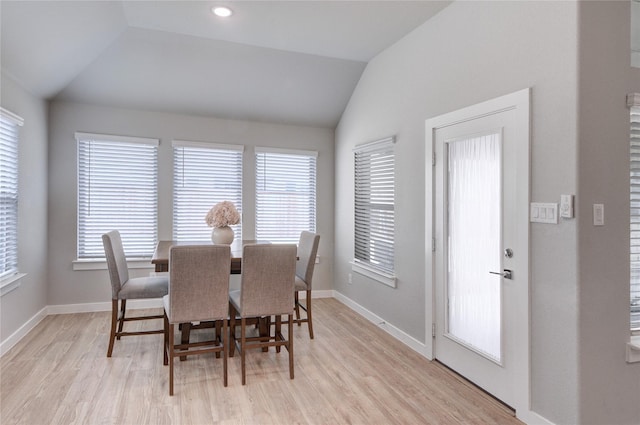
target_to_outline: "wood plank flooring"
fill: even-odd
[[[229,386],[225,388],[222,382],[222,359],[216,359],[213,354],[189,357],[186,362],[175,361],[175,396],[168,396],[168,368],[162,365],[162,335],[126,337],[116,341],[112,358],[106,358],[110,312],[48,316],[35,329],[0,360],[0,421],[1,425],[18,424],[329,424],[521,424],[509,409],[437,362],[430,362],[402,344],[334,299],[314,299],[314,340],[309,339],[306,325],[294,327],[295,380],[289,380],[286,350],[280,353],[253,351],[247,352],[247,386],[240,385],[240,356],[229,359]],[[149,328],[163,325],[159,320],[147,323],[126,323],[133,328]]]

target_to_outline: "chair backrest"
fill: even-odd
[[[302,231],[300,237],[298,248],[298,260],[296,263],[296,275],[306,283],[308,289],[311,289],[312,280],[319,242],[320,235],[306,231]]]
[[[229,293],[229,281],[231,258],[229,245],[195,245],[193,246],[175,246],[170,249],[169,258],[169,318],[172,323],[179,323],[195,321],[204,321],[224,319],[228,317]]]
[[[129,280],[129,273],[125,255],[120,234],[117,230],[114,230],[102,235],[102,239],[112,288],[112,299],[118,299],[118,295],[123,284]]]
[[[289,314],[293,312],[294,302],[295,267],[296,259],[296,244],[257,244],[255,245],[245,245],[243,249],[240,303],[240,315],[244,317],[253,317],[270,315]]]

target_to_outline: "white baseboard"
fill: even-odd
[[[516,412],[516,417],[520,420],[526,424],[531,425],[555,425],[555,424],[542,416],[530,410],[523,413],[521,412]]]
[[[333,291],[333,297],[365,318],[395,338],[426,358],[432,361],[431,354],[425,345],[425,344],[421,342],[389,323],[384,319],[368,310],[342,294],[336,291]]]
[[[331,290],[312,290],[312,299],[319,298],[333,298],[334,296],[335,291]]]
[[[111,301],[106,302],[59,305],[51,305],[47,307],[47,315],[82,313],[92,312],[111,311]],[[127,300],[127,310],[134,309],[163,308],[161,297],[156,299],[139,299]]]
[[[47,315],[47,307],[45,307],[38,312],[30,319],[18,329],[11,335],[0,343],[0,357],[1,357],[17,344],[21,340],[44,319]]]

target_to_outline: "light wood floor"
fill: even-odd
[[[168,396],[168,368],[162,365],[162,335],[128,337],[116,342],[112,359],[106,358],[110,312],[49,316],[0,360],[0,420],[1,424],[252,424],[521,424],[505,407],[437,362],[430,362],[402,344],[334,299],[314,299],[314,340],[309,340],[306,325],[294,328],[295,380],[288,379],[287,353],[251,351],[247,353],[247,386],[241,386],[239,355],[229,360],[229,386],[225,388],[222,382],[222,360],[210,355],[189,357],[188,361],[175,363],[175,396]],[[148,323],[161,327],[161,321]]]

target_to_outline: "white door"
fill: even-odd
[[[529,145],[529,89],[431,119],[427,123],[427,138],[435,154],[433,182],[434,288],[435,333],[434,357],[515,409],[529,410],[529,304],[528,259]]]

